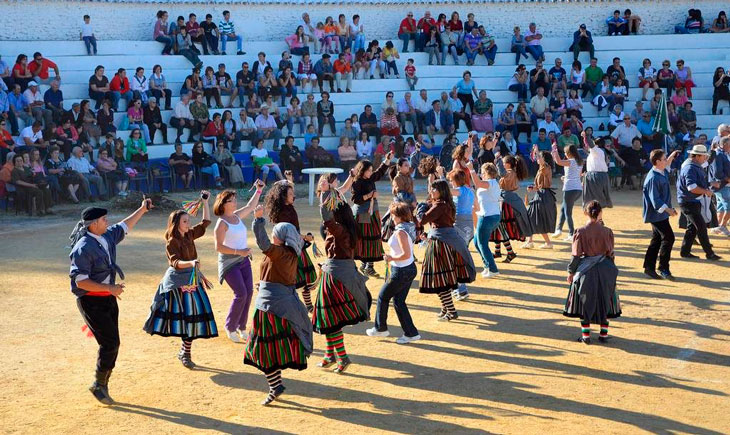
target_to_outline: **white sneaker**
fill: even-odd
[[[534,243],[532,242],[524,242],[521,246],[522,249],[534,249]]]
[[[388,331],[379,331],[374,327],[373,327],[366,330],[366,334],[369,336],[374,337],[386,337],[390,335]]]
[[[238,329],[237,332],[243,342],[248,342],[249,338],[249,337],[248,333],[244,330]]]
[[[422,339],[420,335],[412,336],[414,337],[409,337],[404,335],[404,336],[399,337],[396,341],[397,344],[406,344],[415,341]]]
[[[469,293],[462,294],[458,292],[457,293],[453,298],[455,301],[459,301],[464,300],[469,298]]]
[[[234,332],[226,331],[226,333],[228,337],[232,342],[237,343],[241,343],[241,339],[237,332],[235,330]]]
[[[563,237],[563,241],[571,241],[572,243],[573,237],[574,236],[569,235],[564,238]]]
[[[717,235],[723,234],[720,228],[721,227],[715,227],[710,229],[710,233]]]
[[[730,236],[730,231],[726,226],[722,226],[721,228],[720,226],[720,231],[723,235]]]
[[[562,230],[560,230],[556,229],[556,230],[552,235],[553,238],[557,238],[558,237],[562,234]]]
[[[492,272],[487,269],[486,269],[482,272],[481,276],[485,278],[490,278],[495,277],[500,274],[498,273],[500,272]]]

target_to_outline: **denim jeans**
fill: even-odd
[[[454,61],[455,66],[459,64],[458,59],[458,55],[457,50],[455,45],[442,45],[441,61],[441,65],[445,65],[446,56],[449,52],[452,56]]]
[[[489,64],[493,63],[495,59],[497,51],[497,46],[496,44],[491,47],[492,48],[486,49],[487,48],[482,49],[482,52],[487,60]]]
[[[401,52],[404,53],[408,52],[408,48],[409,42],[416,39],[416,35],[413,33],[403,33],[398,36],[398,37],[402,42],[403,40],[403,46]]]
[[[238,51],[242,51],[242,36],[240,35],[236,35],[235,37],[229,34],[222,34],[221,37],[221,50],[224,51],[226,50],[226,46],[228,41],[236,41],[237,43],[237,49]]]
[[[536,61],[542,58],[543,56],[543,49],[541,45],[527,45],[526,47],[526,51],[531,54]]]
[[[92,54],[91,48],[93,47],[93,54],[96,55],[97,53],[97,47],[96,38],[93,36],[85,36],[84,35],[83,40],[85,44],[88,56]]]
[[[520,60],[521,56],[524,56],[526,60],[528,57],[526,51],[526,49],[524,45],[513,45],[511,48],[511,52],[515,53],[516,57],[515,64],[518,65],[520,64]]]
[[[212,175],[217,181],[220,177],[220,172],[217,164],[216,163],[212,164],[213,165],[202,167],[200,169],[201,173],[209,174]]]
[[[528,85],[523,83],[524,84],[517,83],[512,85],[508,88],[510,91],[517,92],[518,98],[518,100],[527,101],[528,99],[527,100]]]
[[[492,232],[498,225],[500,221],[500,214],[495,215],[485,216],[479,216],[478,218],[476,232],[475,245],[482,259],[485,268],[488,268],[490,272],[499,272],[492,253],[489,247],[489,239]]]
[[[141,122],[139,123],[130,123],[129,126],[130,131],[134,129],[138,129],[142,131],[142,134],[145,141],[148,145],[151,142],[150,137],[149,127],[145,124]]]
[[[167,36],[156,36],[155,41],[165,44],[163,49],[162,54],[170,54],[174,44],[174,42],[172,38]]]
[[[351,52],[356,53],[358,49],[364,49],[366,48],[365,43],[365,36],[361,33],[360,33],[353,37],[352,38],[352,48]]]
[[[127,108],[129,108],[129,103],[133,96],[132,91],[128,91],[123,93],[118,91],[111,91],[112,107],[114,111],[118,111],[118,104],[121,98],[124,98],[127,104]]]
[[[563,202],[561,208],[559,221],[556,230],[562,230],[563,224],[567,221],[569,231],[570,235],[573,235],[574,229],[572,214],[573,207],[576,201],[582,197],[582,190],[570,190],[563,192]]]
[[[268,177],[269,171],[273,170],[277,178],[277,180],[279,180],[283,179],[283,177],[280,169],[278,165],[274,164],[275,165],[265,165],[261,167],[261,171],[262,173],[261,178],[264,183],[266,183]]]
[[[296,121],[300,126],[300,134],[303,136],[306,130],[305,118],[302,116],[296,117],[298,116],[289,116],[287,120],[287,124],[288,134],[292,136],[293,128]]]
[[[417,271],[415,263],[411,263],[410,265],[402,267],[391,267],[391,273],[387,280],[382,287],[378,297],[375,320],[375,326],[376,330],[382,332],[388,330],[387,323],[388,309],[390,300],[393,299],[393,305],[405,336],[409,337],[413,337],[419,334],[417,329],[414,324],[406,303],[406,299],[413,281],[416,276]]]

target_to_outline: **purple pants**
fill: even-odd
[[[253,291],[252,272],[249,258],[245,258],[243,261],[227,272],[224,278],[233,291],[234,295],[225,324],[226,329],[230,332],[234,332],[238,329],[245,330],[252,298]]]

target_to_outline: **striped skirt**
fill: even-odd
[[[490,236],[490,242],[503,242],[511,240],[525,241],[525,238],[521,231],[518,223],[516,219],[514,210],[507,202],[503,202],[502,205],[500,222]]]
[[[461,255],[457,252],[449,245],[437,239],[428,238],[424,258],[420,282],[420,292],[431,294],[438,293],[449,290],[456,289],[461,282],[465,283],[469,282],[469,274],[464,260]]]
[[[348,289],[332,275],[323,271],[319,283],[314,303],[314,311],[312,317],[313,330],[318,333],[323,334],[339,331],[344,327],[350,325],[354,325],[363,321],[367,320],[367,313],[362,311]]]
[[[360,232],[360,236],[357,240],[354,258],[361,261],[368,262],[375,262],[382,261],[384,252],[382,242],[380,213],[376,210],[371,216],[369,223],[358,223]]]
[[[244,364],[251,365],[268,374],[278,370],[290,368],[298,370],[303,370],[307,368],[307,358],[305,348],[287,320],[268,312],[256,309],[253,316],[249,339],[244,355]]]
[[[298,258],[297,279],[296,288],[300,288],[315,283],[317,277],[317,273],[313,263],[309,255],[305,249],[302,248],[300,257]]]
[[[217,326],[207,293],[201,284],[195,290],[189,291],[178,288],[157,296],[150,314],[143,328],[146,332],[152,335],[159,335],[167,337],[172,336],[190,339],[218,337]]]

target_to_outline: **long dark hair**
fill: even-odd
[[[342,203],[334,210],[333,215],[335,221],[343,226],[347,232],[350,240],[350,246],[354,247],[356,244],[359,237],[358,230],[359,227],[356,222],[350,206],[346,203]]]
[[[357,180],[364,179],[364,173],[369,169],[373,167],[373,164],[368,160],[360,160],[356,165],[354,168],[355,174],[355,179]]]
[[[518,156],[508,155],[503,158],[504,163],[509,164],[510,166],[515,172],[517,176],[518,180],[522,181],[527,177],[528,171],[526,163],[522,157]]]
[[[439,192],[439,200],[443,201],[446,205],[449,210],[450,215],[452,219],[455,219],[456,211],[451,192],[451,190],[446,180],[438,180],[431,184],[431,187]]]
[[[165,238],[168,242],[174,238],[179,238],[180,236],[178,229],[179,223],[181,218],[185,215],[187,215],[187,212],[181,209],[179,209],[170,213],[165,234]]]
[[[583,162],[582,158],[579,153],[577,147],[574,145],[569,145],[563,148],[566,155],[574,159],[577,165],[580,166],[584,163]]]
[[[550,152],[548,151],[540,151],[540,156],[548,167],[551,168],[551,171],[554,170],[554,161]]]
[[[273,223],[279,223],[279,216],[286,203],[286,198],[289,190],[294,188],[287,182],[277,182],[272,187],[267,194],[264,203],[265,210],[267,210],[269,216],[269,220]]]

